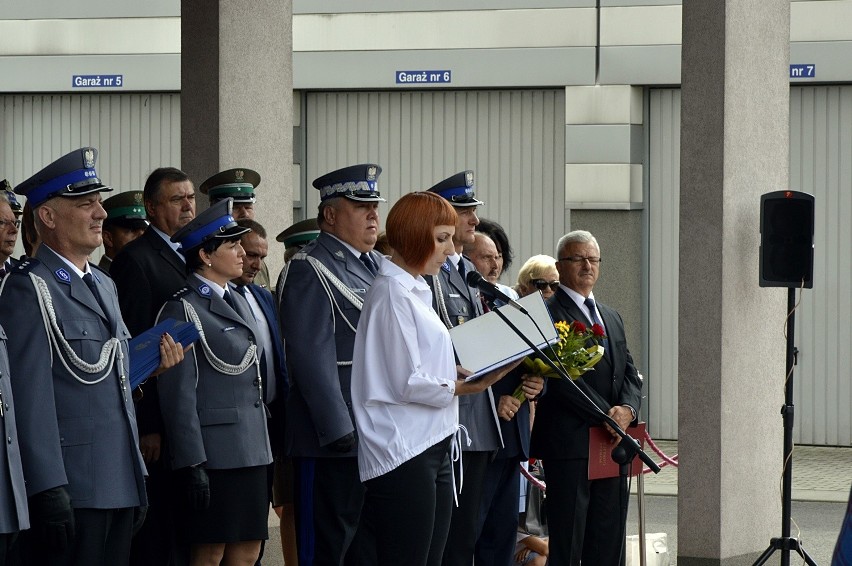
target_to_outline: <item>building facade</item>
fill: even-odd
[[[357,162],[381,163],[380,187],[391,203],[404,192],[423,189],[459,170],[474,169],[482,216],[503,223],[515,246],[515,266],[503,279],[509,284],[527,256],[554,252],[555,239],[572,228],[589,229],[600,239],[604,261],[597,296],[623,313],[632,350],[646,378],[645,417],[654,438],[677,438],[678,290],[681,4],[674,0],[425,0],[414,4],[387,0],[293,0],[294,176],[300,183],[293,204],[295,219],[315,214],[318,199],[309,182],[326,171]],[[161,165],[180,165],[180,1],[9,1],[0,22],[4,40],[0,46],[0,175],[18,183],[51,159],[78,145],[91,144],[101,148],[100,173],[119,190],[138,189],[150,170]],[[852,382],[850,378],[852,330],[852,88],[852,2],[841,0],[792,0],[791,5],[790,188],[816,196],[814,288],[803,291],[797,317],[796,442],[826,445],[852,445]],[[708,242],[708,255],[722,248]]]

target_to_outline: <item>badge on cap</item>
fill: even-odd
[[[377,167],[375,166],[369,166],[367,170],[367,180],[376,180],[377,174]]]
[[[55,271],[55,276],[61,281],[65,283],[70,283],[71,278],[70,275],[63,267]]]
[[[202,284],[198,289],[199,293],[203,296],[209,296],[211,293],[211,288],[206,284]]]
[[[86,168],[93,168],[95,165],[95,159],[94,152],[90,147],[84,151],[84,163]]]
[[[244,171],[238,168],[235,172],[235,178],[236,182],[242,182],[244,178]]]

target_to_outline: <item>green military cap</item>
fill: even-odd
[[[105,200],[102,205],[108,214],[105,224],[122,226],[131,229],[143,228],[147,226],[146,217],[146,212],[143,201],[143,191],[124,191]]]
[[[296,246],[303,245],[317,238],[320,232],[316,218],[312,218],[295,223],[280,233],[276,238],[277,241],[284,243],[286,249]]]
[[[12,211],[15,216],[21,216],[23,208],[12,189],[11,185],[8,180],[4,179],[0,183],[0,190],[4,193]]]
[[[231,197],[235,204],[246,203],[252,203],[256,202],[255,189],[259,184],[261,179],[257,172],[246,168],[234,168],[216,174],[207,179],[200,187],[201,192],[208,195],[212,203]]]

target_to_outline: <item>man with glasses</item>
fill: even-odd
[[[617,566],[624,563],[624,549],[627,494],[618,477],[588,481],[589,427],[591,423],[578,412],[572,385],[560,379],[549,380],[548,393],[538,404],[531,445],[531,456],[545,460],[547,479],[547,517],[550,536],[550,564],[557,566],[586,564]],[[563,236],[557,244],[557,268],[561,285],[558,292],[546,301],[554,321],[580,321],[587,325],[598,324],[604,327],[606,335],[604,358],[580,379],[608,404],[607,412],[623,430],[635,420],[640,407],[642,383],[627,346],[622,318],[614,309],[595,301],[593,289],[599,275],[601,256],[599,245],[591,233],[577,229]]]
[[[16,215],[12,207],[12,202],[9,196],[4,191],[0,193],[0,278],[4,277],[18,262],[11,257],[14,252],[17,240],[18,233],[21,225],[21,221]]]

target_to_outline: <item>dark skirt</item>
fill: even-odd
[[[187,524],[187,534],[189,542],[193,544],[203,544],[228,543],[268,539],[268,517],[269,505],[267,479],[267,465],[244,468],[219,470],[207,469],[210,485],[210,507],[205,511],[190,510]]]

